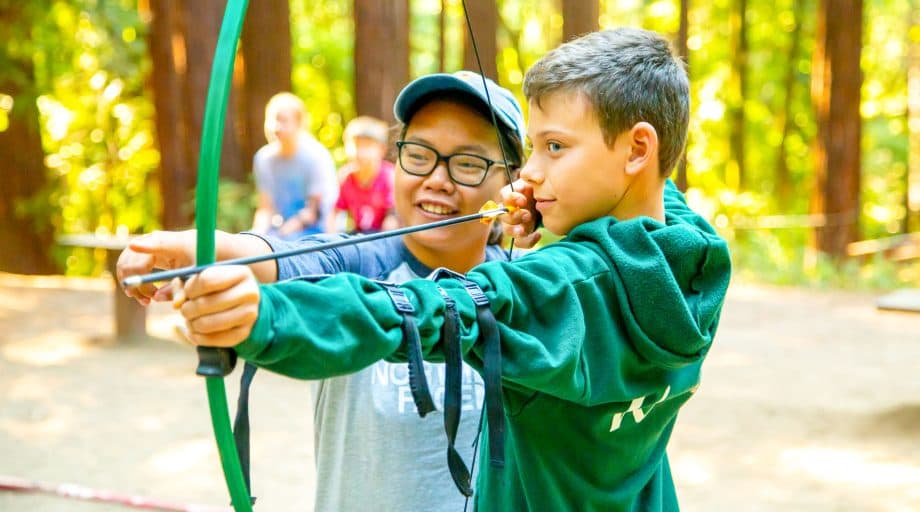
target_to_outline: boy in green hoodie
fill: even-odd
[[[479,470],[475,496],[477,510],[669,511],[679,509],[665,451],[678,411],[699,385],[701,364],[713,340],[731,272],[727,245],[702,218],[692,212],[667,177],[682,154],[688,126],[689,90],[685,69],[663,38],[645,30],[623,29],[592,33],[552,50],[528,71],[523,88],[531,109],[528,133],[534,151],[519,175],[547,229],[566,238],[511,262],[484,263],[470,270],[465,279],[413,280],[398,287],[412,305],[424,357],[441,360],[451,348],[440,332],[448,318],[459,318],[461,355],[488,380],[495,362],[477,288],[485,294],[500,337],[500,386],[504,412],[487,418],[503,423],[481,447],[484,463]],[[235,348],[240,356],[266,369],[309,380],[357,371],[382,358],[405,359],[413,348],[403,340],[404,316],[397,311],[387,287],[356,275],[342,274],[313,283],[298,281],[259,286],[246,267],[214,267],[187,281],[175,298],[188,322],[192,343]]]

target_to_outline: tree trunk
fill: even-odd
[[[826,225],[815,229],[814,242],[818,250],[840,258],[845,254],[846,245],[858,239],[859,234],[860,178],[860,143],[861,121],[859,108],[862,77],[860,62],[862,27],[862,0],[821,0],[818,16],[816,44],[812,77],[812,96],[817,112],[818,131],[816,145],[816,182],[812,203],[812,211],[826,215]]]
[[[244,136],[242,140],[244,169],[251,169],[252,158],[257,149],[266,143],[264,132],[264,108],[271,96],[280,91],[288,91],[292,89],[291,75],[292,65],[291,52],[292,42],[291,37],[289,0],[262,0],[248,9],[243,29],[241,44],[241,50],[243,57],[243,107],[245,123]]]
[[[189,140],[195,160],[194,168],[197,172],[204,112],[216,45],[227,0],[197,0],[181,2],[184,13],[184,28],[187,63],[185,81],[187,102],[186,119],[189,129]],[[240,181],[246,178],[246,170],[242,162],[240,145],[238,140],[237,117],[238,94],[234,87],[230,95],[226,115],[220,165],[220,176]]]
[[[39,116],[34,94],[27,87],[9,78],[17,75],[30,78],[34,77],[31,63],[18,61],[16,71],[6,69],[0,76],[0,92],[14,98],[7,129],[0,132],[0,173],[2,177],[0,189],[0,248],[0,270],[17,273],[34,274],[50,274],[59,271],[49,256],[53,237],[50,223],[41,224],[21,210],[22,203],[31,199],[42,191],[47,182],[47,178],[38,122]],[[4,16],[0,16],[1,23],[8,23]]]
[[[908,60],[908,130],[909,148],[905,200],[907,209],[904,224],[904,232],[914,231],[920,229],[920,37],[915,36],[909,37]],[[920,1],[914,0],[911,15],[911,26],[915,27],[909,33],[916,34],[916,28],[920,26]]]
[[[679,0],[679,28],[676,42],[677,50],[680,56],[687,65],[688,74],[689,76],[689,50],[688,43],[689,21],[689,4],[690,0]],[[687,167],[687,149],[685,147],[683,156],[678,163],[677,172],[675,183],[680,190],[685,192],[688,188]],[[688,131],[688,140],[690,135]]]
[[[563,42],[569,41],[577,37],[593,31],[597,31],[599,27],[599,0],[562,0],[563,32]]]
[[[185,40],[181,30],[181,14],[177,0],[152,0],[150,4],[151,16],[149,43],[152,65],[151,83],[156,114],[157,139],[160,153],[159,183],[163,206],[161,214],[163,228],[173,230],[187,227],[192,219],[182,208],[190,199],[190,195],[196,183],[196,165],[191,146],[188,141],[191,136],[183,114],[186,103],[183,82],[186,71]]]
[[[355,93],[357,114],[374,116],[389,122],[393,121],[393,104],[398,93],[409,80],[409,9],[408,0],[354,0],[355,39],[354,61],[355,77]]]
[[[499,14],[495,0],[467,0],[466,5],[472,25],[472,30],[482,67],[482,74],[498,83],[497,54],[497,35]],[[480,72],[473,45],[470,39],[469,26],[464,33],[463,69]]]
[[[151,19],[149,45],[153,66],[151,81],[156,112],[157,138],[161,156],[159,179],[163,204],[161,219],[165,229],[178,229],[190,226],[193,220],[192,203],[198,168],[203,118],[215,50],[227,0],[149,0]],[[254,134],[250,126],[251,120],[241,116],[240,100],[244,68],[238,61],[234,74],[234,81],[227,108],[220,164],[220,177],[240,181],[246,181],[251,165],[252,140],[264,141],[261,119]],[[265,30],[258,43],[249,44],[250,62],[256,62],[254,73],[259,74],[249,81],[243,100],[248,104],[262,102],[256,109],[260,120],[266,100],[261,99],[263,83],[269,80],[266,69],[279,68],[279,77],[287,61],[286,83],[279,82],[279,87],[288,87],[290,83],[290,59],[271,52],[272,58],[263,57],[261,41],[270,46],[278,44],[274,36],[284,39],[283,31],[264,28],[266,12],[277,13],[277,5],[269,9],[261,7],[248,9],[244,26],[255,25],[253,31]],[[278,23],[287,26],[288,15],[282,13]],[[287,44],[284,50],[290,56],[290,36],[287,32]],[[258,92],[249,92],[258,86]],[[258,99],[249,98],[252,93]]]
[[[732,16],[733,30],[735,37],[732,65],[736,81],[735,102],[730,111],[730,155],[729,175],[726,181],[736,189],[741,190],[745,188],[746,175],[744,162],[745,158],[745,109],[747,78],[747,60],[748,48],[746,14],[747,0],[738,0],[737,10]]]
[[[32,26],[36,12],[43,12],[46,7],[9,2],[0,9],[0,62],[5,63],[0,75],[0,114],[8,119],[8,125],[0,128],[0,220],[0,271],[34,274],[49,274],[59,271],[50,257],[53,235],[51,223],[43,222],[47,217],[36,219],[25,207],[27,202],[41,196],[48,181],[40,132],[35,78],[28,38],[29,31],[22,28]]]
[[[794,123],[792,114],[797,71],[797,62],[801,41],[801,29],[803,21],[803,12],[804,0],[794,0],[794,27],[790,36],[791,40],[787,58],[786,75],[784,79],[784,89],[783,104],[780,108],[777,122],[781,127],[782,133],[779,145],[776,164],[774,182],[774,189],[778,202],[781,211],[785,211],[791,201],[792,191],[792,186],[786,151],[787,140],[793,128]]]

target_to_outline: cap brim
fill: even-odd
[[[439,93],[458,92],[467,94],[478,99],[488,108],[489,102],[484,92],[462,79],[450,74],[439,73],[424,76],[413,81],[401,91],[394,104],[394,115],[398,121],[405,124],[419,107],[419,102]],[[517,127],[507,119],[501,109],[492,108],[498,119],[507,127],[517,131]]]

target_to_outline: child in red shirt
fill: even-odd
[[[388,128],[385,122],[369,116],[361,116],[352,120],[346,127],[343,137],[349,160],[340,171],[340,192],[333,218],[339,217],[341,212],[347,212],[349,220],[347,232],[364,233],[395,228],[397,224],[393,215],[393,185],[394,167],[392,163],[384,159],[388,146]]]

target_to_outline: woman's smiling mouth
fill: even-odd
[[[418,202],[417,207],[426,213],[443,216],[455,215],[458,211],[442,204],[437,203],[425,202]]]

